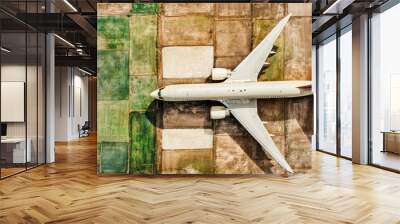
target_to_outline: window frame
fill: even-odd
[[[316,83],[316,122],[316,137],[315,139],[316,151],[322,152],[331,155],[346,159],[347,160],[352,160],[352,158],[342,155],[341,144],[341,120],[340,116],[341,94],[340,86],[341,82],[341,70],[340,59],[341,61],[340,48],[341,36],[348,32],[352,32],[352,23],[350,23],[339,30],[335,33],[324,39],[320,41],[316,45],[316,53],[315,51],[316,59],[316,67],[315,71]],[[320,87],[319,61],[320,56],[318,50],[321,44],[321,43],[328,41],[336,41],[336,62],[335,60],[336,66],[336,152],[334,153],[328,151],[320,148],[319,137],[320,130],[319,129],[319,110],[318,112],[320,101],[318,91]],[[331,37],[336,36],[333,38]]]

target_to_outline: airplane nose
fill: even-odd
[[[158,89],[156,90],[152,92],[151,92],[150,96],[156,99],[159,99],[159,93],[158,95],[159,89]]]

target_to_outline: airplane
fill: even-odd
[[[166,101],[219,101],[224,106],[212,106],[210,111],[211,119],[223,119],[232,114],[262,147],[263,151],[271,157],[283,168],[288,172],[293,173],[292,169],[278,149],[257,113],[257,99],[274,98],[287,98],[300,97],[312,95],[311,86],[311,81],[302,80],[296,81],[264,81],[258,82],[258,76],[260,71],[266,63],[267,58],[274,53],[272,50],[274,43],[288,22],[291,15],[289,14],[278,23],[272,30],[254,49],[233,71],[223,68],[212,68],[211,75],[212,80],[225,81],[216,83],[192,84],[182,84],[170,85],[154,90],[150,95],[156,99]]]

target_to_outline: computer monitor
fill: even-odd
[[[1,134],[2,138],[3,136],[7,136],[7,124],[3,123],[1,123]]]

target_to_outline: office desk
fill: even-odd
[[[381,152],[390,152],[398,154],[400,154],[400,132],[398,131],[386,131],[381,133],[383,133],[383,151]]]
[[[25,152],[25,138],[7,138],[5,139],[1,139],[1,148],[2,152],[1,153],[2,159],[3,159],[8,163],[18,164],[27,162],[31,162],[31,148],[32,142],[30,138],[28,138],[26,142],[28,143]]]

